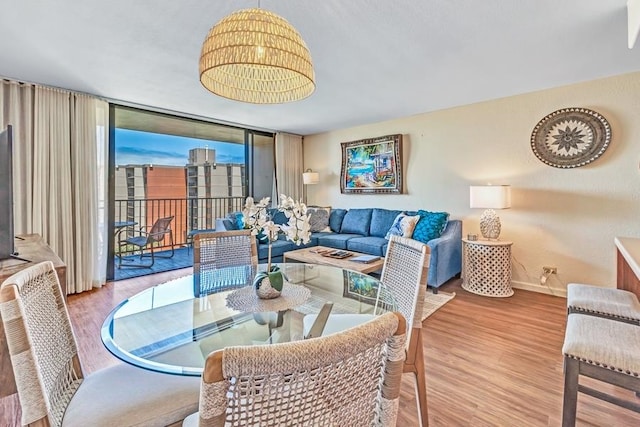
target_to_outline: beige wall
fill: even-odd
[[[337,207],[377,207],[445,211],[464,222],[463,233],[479,233],[478,219],[483,210],[469,209],[469,184],[510,184],[512,188],[512,209],[498,211],[502,221],[501,239],[514,241],[512,257],[514,287],[523,288],[564,295],[567,283],[576,282],[615,286],[615,255],[614,236],[640,236],[640,72],[518,96],[305,137],[304,167],[320,172],[320,184],[308,187],[309,203]],[[545,165],[536,158],[530,147],[531,132],[538,121],[555,110],[568,107],[583,107],[595,110],[608,119],[612,129],[612,142],[607,151],[596,161],[582,168],[560,169]],[[404,195],[357,195],[340,193],[339,180],[342,142],[398,133],[403,134],[403,157],[406,183]],[[550,279],[544,288],[539,284],[543,266],[556,266],[559,274]]]

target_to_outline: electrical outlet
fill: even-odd
[[[557,267],[544,266],[543,269],[543,273],[546,274],[557,274]]]

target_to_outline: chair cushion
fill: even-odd
[[[377,316],[370,314],[330,314],[325,325],[321,335],[326,336],[334,333],[341,332],[345,330],[362,324],[374,319]],[[303,336],[306,336],[309,332],[317,317],[317,314],[304,315],[303,322]]]
[[[567,285],[567,306],[575,311],[579,311],[587,313],[593,313],[613,317],[623,318],[623,319],[640,321],[640,304],[635,294],[631,292],[615,288],[606,288],[583,284],[571,283]]]
[[[403,211],[397,210],[388,210],[386,209],[374,208],[372,214],[369,235],[377,237],[385,237],[388,231],[393,224],[396,217]]]
[[[65,413],[62,425],[73,427],[87,425],[94,427],[133,426],[166,426],[180,421],[198,410],[200,383],[200,378],[156,373],[121,363],[112,367],[101,370],[87,376],[72,399]]]
[[[373,208],[368,208],[366,209],[350,209],[344,217],[340,231],[340,233],[344,233],[359,234],[366,237],[369,233]]]
[[[567,320],[565,338],[562,350],[564,355],[598,366],[606,367],[612,370],[636,377],[640,376],[640,328],[636,325],[610,319],[580,314],[569,314]]]
[[[440,237],[446,227],[449,217],[449,213],[443,212],[431,212],[422,210],[418,210],[418,214],[421,217],[414,230],[412,238],[426,244],[431,240]]]

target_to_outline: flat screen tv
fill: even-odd
[[[14,253],[13,205],[12,144],[12,128],[10,124],[7,128],[0,133],[0,260],[10,258]]]

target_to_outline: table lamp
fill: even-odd
[[[309,185],[314,185],[319,183],[319,174],[318,172],[314,172],[310,169],[306,169],[306,170],[303,174],[303,185],[304,183],[303,190],[304,195],[303,198],[304,202],[307,203],[307,195],[306,186]]]
[[[511,207],[511,194],[509,185],[484,185],[480,186],[470,186],[470,208],[486,208],[480,218],[480,230],[483,237],[489,240],[498,240],[501,229],[501,225],[500,220],[494,209],[506,209]]]

